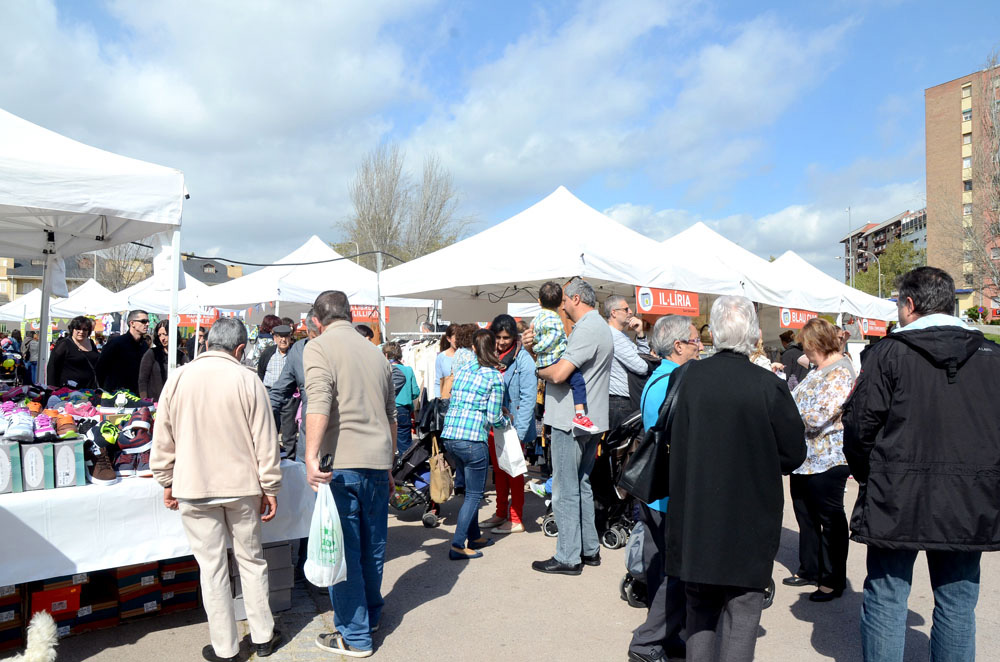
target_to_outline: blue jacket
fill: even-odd
[[[643,425],[644,431],[649,430],[657,421],[660,409],[665,399],[670,380],[669,376],[679,365],[665,358],[650,376],[644,388],[641,401]],[[663,513],[667,512],[668,496],[646,505],[652,509]]]
[[[535,441],[537,434],[535,422],[535,407],[537,395],[537,379],[534,362],[530,355],[525,349],[520,348],[514,361],[503,375],[505,387],[503,405],[509,411],[519,438],[524,443],[529,443]]]

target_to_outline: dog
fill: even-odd
[[[34,615],[27,629],[27,645],[24,653],[8,659],[4,662],[56,662],[57,629],[54,620],[48,612],[42,611]]]

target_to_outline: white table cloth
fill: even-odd
[[[163,489],[151,478],[129,477],[112,486],[104,487],[92,485],[0,495],[0,586],[166,559],[192,554],[177,511],[167,510],[163,504]],[[276,518],[262,525],[263,542],[276,542],[307,537],[315,496],[307,483],[303,464],[286,460],[282,462],[283,477]]]

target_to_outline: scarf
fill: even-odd
[[[521,346],[519,340],[513,343],[507,351],[499,355],[500,365],[501,363],[500,372],[504,374],[508,368],[512,365]]]

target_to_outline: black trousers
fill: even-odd
[[[609,430],[613,430],[619,426],[627,418],[636,411],[633,407],[630,398],[625,396],[609,395]]]
[[[753,662],[755,648],[765,592],[739,587],[686,583],[688,637],[686,643],[686,662]]]
[[[685,585],[681,580],[666,576],[664,570],[667,534],[667,518],[665,513],[650,508],[644,504],[640,504],[640,517],[645,527],[643,546],[643,560],[646,570],[646,579],[649,607],[646,621],[634,630],[629,649],[641,654],[655,656],[663,653],[668,644],[678,641],[682,635],[686,617]]]
[[[844,507],[844,490],[850,471],[848,466],[837,466],[823,473],[807,475],[791,474],[790,479],[790,490],[794,513],[799,527],[799,568],[796,574],[836,590],[844,588],[846,581],[846,570],[849,542],[849,529]]]

